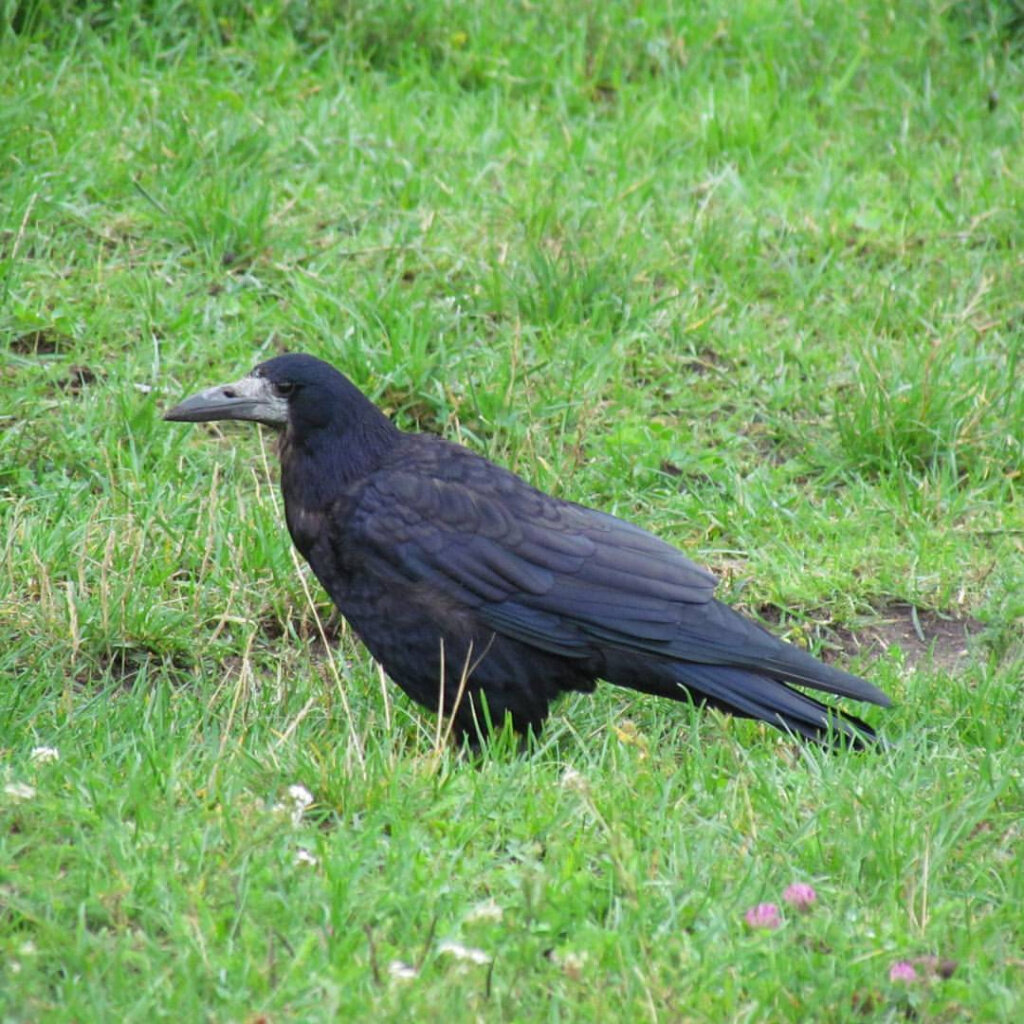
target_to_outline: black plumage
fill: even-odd
[[[779,639],[714,598],[715,578],[671,546],[628,521],[547,495],[479,455],[434,436],[402,432],[338,371],[310,355],[292,354],[268,360],[235,384],[211,388],[183,402],[165,416],[172,420],[251,419],[280,429],[281,483],[288,527],[294,542],[353,629],[395,682],[420,705],[454,715],[458,731],[472,738],[509,715],[517,731],[539,730],[555,697],[565,691],[592,691],[599,678],[651,694],[710,705],[815,740],[862,746],[876,739],[872,728],[857,718],[821,703],[788,684],[886,706],[890,701],[880,689]]]

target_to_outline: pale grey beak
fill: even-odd
[[[186,399],[164,414],[164,420],[187,422],[202,422],[220,420],[248,420],[276,427],[286,426],[288,418],[288,404],[286,399],[274,393],[271,382],[264,378],[249,375],[234,383],[209,388]]]

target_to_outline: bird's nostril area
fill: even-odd
[[[230,387],[226,387],[221,390],[224,398],[233,399],[237,397],[236,391]]]

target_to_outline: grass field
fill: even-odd
[[[0,1010],[2,1021],[546,1020],[551,1021],[1017,1021],[1024,1017],[1024,519],[1020,504],[1024,435],[1024,36],[1014,3],[558,2],[79,3],[32,0],[0,4]],[[754,725],[612,689],[562,702],[528,756],[502,736],[475,762],[438,741],[437,724],[382,678],[289,546],[276,489],[273,438],[243,426],[188,428],[160,421],[169,404],[281,350],[307,350],[334,362],[402,424],[458,438],[552,492],[629,517],[683,547],[721,576],[723,596],[790,638],[873,679],[897,704],[866,715],[893,744],[880,754],[831,756]],[[803,913],[781,899],[791,882],[812,884],[818,899]],[[780,906],[779,928],[749,926],[746,911],[766,901]]]

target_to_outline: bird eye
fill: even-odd
[[[276,382],[273,386],[274,393],[279,397],[287,398],[294,390],[295,385],[290,382]]]

